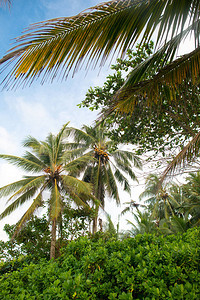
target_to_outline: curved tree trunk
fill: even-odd
[[[50,255],[50,259],[55,258],[56,246],[56,218],[54,218],[52,222],[51,238],[51,242]]]

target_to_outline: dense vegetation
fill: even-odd
[[[59,259],[50,261],[42,260],[37,263],[27,263],[21,264],[18,270],[2,275],[0,281],[0,295],[1,299],[81,299],[148,299],[186,299],[191,300],[200,298],[200,228],[189,229],[185,234],[176,236],[172,235],[166,237],[147,234],[141,235],[121,241],[99,234],[92,238],[82,237],[75,241],[70,242],[67,247],[63,248],[63,253]]]

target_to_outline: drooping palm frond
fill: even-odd
[[[168,99],[172,100],[176,98],[176,93],[179,89],[179,85],[185,80],[192,80],[193,84],[199,80],[200,66],[200,47],[199,47],[190,53],[182,56],[158,71],[152,78],[147,80],[132,84],[132,80],[135,81],[135,78],[130,76],[126,83],[116,95],[107,111],[104,111],[102,117],[104,118],[108,115],[114,110],[121,113],[133,113],[136,105],[141,98],[148,104],[161,102],[166,95]]]
[[[185,164],[192,161],[198,156],[200,149],[200,132],[198,132],[186,146],[179,152],[177,156],[175,156],[173,160],[169,163],[167,167],[164,171],[160,180],[160,186],[168,174],[172,173],[177,169],[185,166]]]
[[[13,203],[8,206],[1,214],[0,216],[0,220],[11,214],[17,208],[23,204],[27,201],[31,199],[36,193],[37,189],[36,187],[33,187],[26,191],[21,195],[13,201]]]
[[[66,185],[66,188],[69,187],[75,191],[79,194],[83,194],[90,195],[92,192],[92,185],[89,183],[87,183],[72,176],[66,175],[62,175],[61,178],[62,176],[63,185]]]
[[[39,193],[32,203],[28,209],[16,225],[17,225],[16,229],[12,237],[12,239],[18,234],[22,227],[31,217],[33,215],[37,208],[41,207],[43,203],[42,195],[43,194]]]
[[[54,184],[52,188],[50,199],[50,215],[52,220],[54,219],[58,220],[57,219],[60,215],[62,208],[62,197],[58,188],[57,184],[57,180],[55,178],[54,183]]]
[[[125,165],[124,161],[123,161],[118,158],[119,159],[115,159],[115,163],[117,167],[121,169],[124,173],[129,175],[132,180],[137,180],[136,177],[136,176],[132,168],[132,166],[130,162],[127,162]],[[111,162],[111,163],[113,166],[115,165]]]
[[[104,168],[106,179],[105,183],[106,187],[106,191],[107,191],[109,196],[116,200],[116,204],[118,205],[120,204],[120,200],[119,191],[115,178],[121,183],[127,180],[125,179],[127,178],[123,178],[116,175],[116,171],[114,174],[113,172],[110,166],[110,165],[106,168]]]
[[[7,202],[12,200],[13,199],[17,196],[22,195],[30,190],[34,189],[36,190],[42,186],[45,182],[46,180],[46,176],[42,175],[43,176],[34,176],[28,177],[28,179],[29,181],[25,183],[24,181],[24,185],[20,187],[17,191],[13,193],[7,201]],[[13,186],[13,184],[10,185]],[[48,184],[48,179],[47,182]]]
[[[92,61],[96,65],[99,61],[103,64],[111,52],[116,52],[117,50],[122,54],[135,43],[140,36],[142,41],[148,41],[155,32],[157,33],[157,43],[163,39],[175,36],[180,31],[182,32],[189,20],[189,25],[194,24],[199,14],[199,0],[153,0],[149,1],[145,0],[113,0],[95,6],[73,17],[63,18],[50,20],[32,25],[25,34],[17,39],[17,46],[11,49],[8,54],[1,59],[0,63],[11,62],[17,59],[17,61],[6,79],[6,86],[12,85],[14,78],[16,83],[30,83],[42,75],[42,83],[48,79],[52,80],[62,73],[62,77],[66,77],[71,69],[74,72],[84,64],[89,67]],[[198,31],[194,30],[196,40],[198,45]]]

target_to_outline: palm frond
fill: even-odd
[[[108,167],[104,166],[104,170],[106,177],[106,184],[107,188],[106,190],[111,197],[116,200],[116,204],[119,205],[120,203],[120,199],[119,194],[118,187],[116,183],[115,176],[118,181],[119,181],[119,177],[116,176],[116,171],[114,175],[110,166],[110,165],[106,166]]]
[[[57,160],[59,160],[60,156],[59,158],[59,154],[62,155],[62,151],[60,151],[61,144],[63,149],[64,147],[64,146],[61,142],[63,141],[65,132],[67,127],[69,124],[69,122],[65,123],[67,124],[64,124],[60,131],[57,135],[55,140],[56,140],[55,158],[54,163],[57,164]]]
[[[161,178],[160,181],[160,186],[162,183],[167,175],[175,171],[177,168],[184,167],[186,163],[190,162],[196,158],[199,153],[199,149],[200,149],[199,145],[200,141],[200,132],[198,132],[186,146],[179,152],[177,156],[175,156],[173,160],[169,163],[167,167],[163,173]]]
[[[85,125],[82,129],[83,129],[83,130],[75,128],[72,127],[68,129],[70,131],[70,135],[72,135],[74,139],[77,143],[83,143],[83,146],[85,143],[85,146],[89,144],[95,143],[95,137],[93,136],[88,132],[90,128],[89,127]]]
[[[1,59],[0,63],[17,60],[14,66],[6,78],[5,85],[8,86],[16,79],[14,84],[29,83],[41,76],[43,82],[49,79],[52,80],[61,73],[64,79],[73,68],[73,73],[84,64],[88,68],[93,60],[94,66],[99,62],[103,65],[109,54],[118,50],[122,54],[135,43],[138,38],[141,37],[141,42],[149,40],[157,28],[157,43],[164,38],[166,40],[169,35],[174,36],[180,31],[183,31],[185,24],[189,21],[190,25],[196,21],[199,11],[198,9],[199,5],[199,0],[189,0],[185,1],[169,0],[166,1],[156,0],[147,1],[143,0],[113,0],[95,6],[73,17],[54,19],[32,25],[24,35],[16,39],[17,45],[13,48]]]
[[[12,195],[7,201],[8,202],[12,200],[17,196],[22,195],[32,189],[35,188],[36,190],[40,188],[40,189],[42,188],[43,189],[44,184],[47,184],[48,182],[48,181],[45,183],[46,176],[42,175],[44,176],[36,177],[29,177],[30,179],[30,181],[19,189],[13,194]]]
[[[27,178],[25,179],[23,179],[12,183],[0,188],[0,197],[4,197],[10,195],[10,194],[15,192],[25,185],[30,182],[31,179]]]
[[[8,155],[0,154],[0,158],[1,158],[8,161],[10,163],[18,167],[21,167],[23,170],[33,172],[41,172],[43,168],[44,167],[40,165],[42,164],[39,164],[33,161],[31,161],[25,158],[21,157],[14,156],[12,155]]]
[[[123,190],[128,192],[130,195],[131,191],[131,190],[129,182],[127,179],[118,168],[115,168],[114,175],[119,183],[123,186]]]
[[[79,176],[81,172],[85,169],[86,165],[87,165],[93,162],[94,160],[93,154],[90,152],[89,152],[65,164],[66,165],[62,168],[66,171],[72,175],[73,173],[73,176]]]
[[[77,148],[70,150],[68,150],[64,151],[63,155],[62,156],[63,161],[67,161],[65,162],[68,163],[77,158],[78,158],[85,153],[87,149],[88,151],[88,147],[79,147],[81,148]],[[90,152],[87,152],[87,154],[91,154],[91,150]],[[71,149],[71,146],[70,147]]]
[[[62,197],[59,191],[57,184],[57,180],[55,178],[55,183],[52,189],[50,199],[50,216],[52,220],[55,219],[57,219],[60,215],[62,208]]]
[[[119,159],[115,159],[116,166],[121,169],[124,173],[128,174],[132,180],[137,180],[136,176],[132,169],[132,166],[130,166],[126,164],[121,160]],[[113,162],[112,165],[114,166]]]
[[[30,218],[33,214],[37,208],[41,207],[43,203],[42,198],[42,197],[41,193],[39,193],[31,205],[22,217],[17,224],[17,227],[12,237],[12,239],[18,234],[22,227]]]
[[[26,151],[24,155],[23,154],[23,158],[28,159],[26,160],[31,161],[37,164],[38,165],[39,165],[44,169],[48,166],[43,162],[44,161],[40,159],[31,153],[32,152]]]
[[[31,188],[25,192],[20,196],[2,212],[0,216],[0,220],[9,215],[17,208],[23,204],[27,201],[31,199],[35,194],[37,190],[37,188],[35,187],[33,187]]]
[[[63,185],[67,186],[66,187],[66,190],[68,190],[68,188],[72,189],[78,193],[83,194],[85,194],[89,196],[92,192],[92,184],[88,183],[87,183],[72,176],[66,175],[62,175],[61,178],[62,176]]]

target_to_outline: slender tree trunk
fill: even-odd
[[[56,242],[56,218],[54,218],[52,222],[51,238],[51,242],[50,255],[50,259],[55,258]]]
[[[92,234],[95,234],[97,231],[97,216],[95,216],[93,220],[92,229]]]

